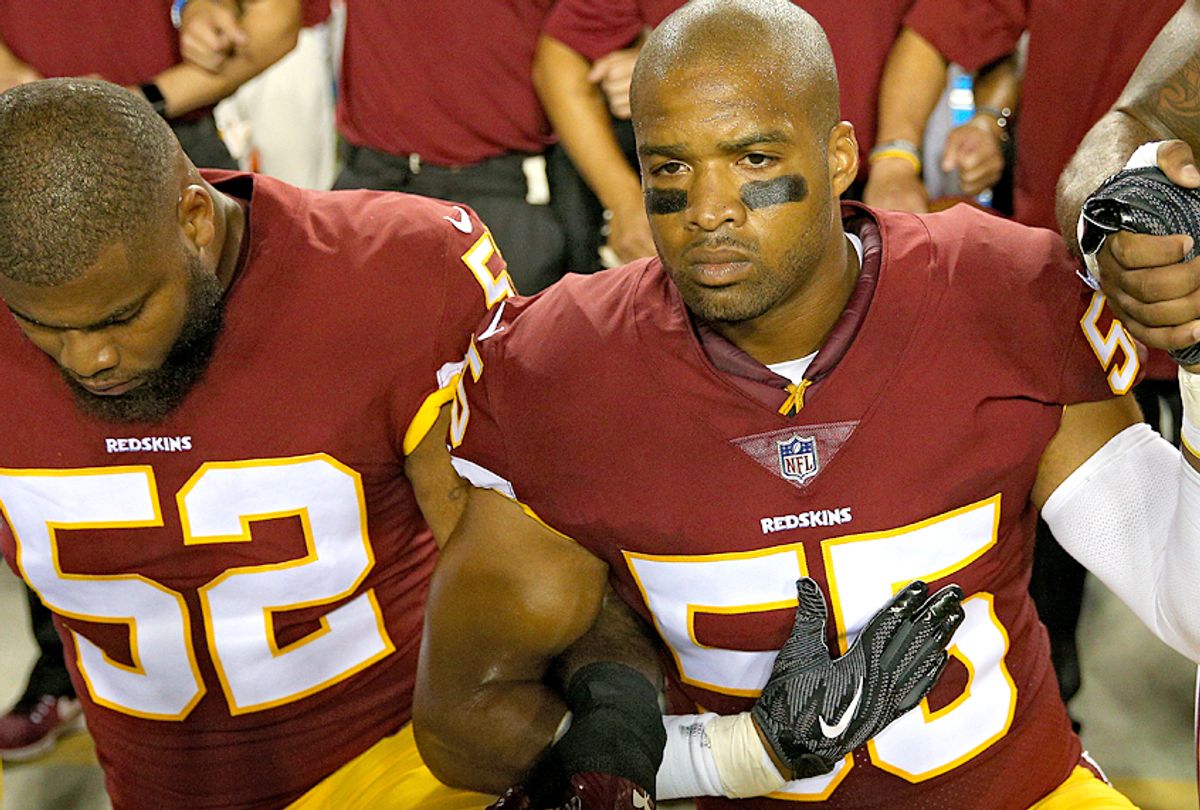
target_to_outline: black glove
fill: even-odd
[[[546,810],[569,806],[578,810],[653,810],[656,777],[667,739],[655,687],[641,674],[622,664],[601,661],[580,669],[572,678],[565,697],[572,714],[572,724],[566,734],[537,761],[522,784],[510,789],[491,807],[497,810]]]
[[[946,645],[964,618],[961,588],[949,585],[927,600],[927,586],[921,581],[911,583],[873,616],[846,654],[832,661],[825,644],[826,605],[816,581],[806,577],[797,581],[798,605],[792,633],[776,658],[771,676],[750,712],[779,759],[790,767],[794,779],[827,773],[849,752],[873,738],[895,718],[915,707],[933,686],[947,659]]]
[[[1154,235],[1188,234],[1194,237],[1195,245],[1184,261],[1192,260],[1200,251],[1200,189],[1191,189],[1174,185],[1157,166],[1119,171],[1100,185],[1085,202],[1082,211],[1083,228],[1080,238],[1080,250],[1086,254],[1096,254],[1109,234],[1121,230]],[[1200,364],[1200,342],[1190,347],[1168,352],[1176,361],[1184,365]]]

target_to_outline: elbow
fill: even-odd
[[[497,794],[497,787],[488,780],[490,768],[484,766],[485,761],[475,749],[479,732],[474,727],[468,708],[472,702],[468,700],[456,700],[429,686],[427,679],[419,672],[414,695],[412,723],[415,741],[422,761],[434,776],[442,783],[453,788]]]
[[[456,751],[456,747],[445,737],[445,728],[439,728],[435,718],[414,708],[413,725],[414,737],[421,759],[433,775],[443,784],[458,789],[487,791],[490,786],[473,782],[472,776],[478,773],[478,769],[470,768],[464,757]]]

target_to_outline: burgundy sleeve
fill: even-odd
[[[949,311],[959,316],[969,345],[978,347],[977,373],[986,375],[1011,395],[1061,405],[1105,399],[1128,390],[1140,369],[1135,346],[1107,310],[1076,273],[1080,266],[1056,231],[1026,226],[958,205],[949,211],[926,219],[942,267],[951,275]]]
[[[507,339],[514,325],[510,318],[521,303],[515,302],[479,328],[471,342],[452,405],[450,435],[451,452],[457,472],[477,487],[495,489],[511,497],[519,497],[515,490],[518,472],[514,467],[516,460],[507,451],[514,438],[508,434],[515,426],[504,416],[506,365],[513,360],[507,356]]]
[[[628,46],[640,35],[643,29],[656,24],[659,20],[646,20],[637,0],[559,0],[543,25],[544,34],[568,46],[592,62],[611,52]],[[680,0],[675,6],[684,4]]]
[[[917,0],[905,20],[905,25],[931,43],[944,57],[970,71],[975,71],[1013,52],[1020,37],[1027,25],[1027,0]]]
[[[486,224],[470,209],[462,204],[451,208],[446,216],[456,221],[446,221],[445,236],[445,289],[441,322],[438,329],[437,359],[439,363],[462,360],[472,334],[486,314],[490,312],[502,301],[517,292],[508,274],[506,263],[487,231]],[[471,230],[466,233],[460,223],[470,222]]]

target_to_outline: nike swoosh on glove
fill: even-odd
[[[1194,240],[1193,248],[1183,261],[1191,261],[1200,251],[1200,189],[1191,189],[1174,185],[1157,166],[1121,170],[1102,183],[1085,202],[1081,213],[1080,248],[1084,254],[1094,254],[1099,250],[1107,236],[1121,230],[1159,236],[1181,234],[1191,235]],[[1170,350],[1169,354],[1181,365],[1200,364],[1200,342],[1184,349]]]
[[[872,617],[846,654],[831,660],[825,641],[827,613],[824,598],[816,581],[806,577],[797,581],[798,605],[791,634],[777,656],[772,673],[750,713],[779,759],[791,768],[793,778],[804,778],[829,772],[848,752],[866,743],[900,715],[914,708],[933,686],[947,661],[946,646],[964,618],[961,588],[950,584],[927,599],[927,584],[915,580]]]

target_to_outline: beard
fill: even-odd
[[[808,276],[806,269],[812,260],[800,250],[785,257],[783,271],[774,272],[767,270],[760,261],[752,260],[754,270],[750,277],[732,286],[713,289],[695,283],[684,273],[675,272],[673,268],[667,268],[688,310],[695,316],[708,323],[736,325],[757,319],[769,312],[792,293],[797,279]],[[728,241],[714,240],[712,246],[731,246]],[[745,247],[739,243],[736,247]]]
[[[209,364],[223,322],[224,306],[224,287],[216,276],[194,265],[190,269],[187,291],[188,300],[182,328],[161,366],[146,376],[144,382],[132,390],[118,396],[99,396],[82,387],[67,374],[63,373],[78,406],[87,414],[110,422],[157,422],[166,418],[182,401],[190,390],[202,377]]]

